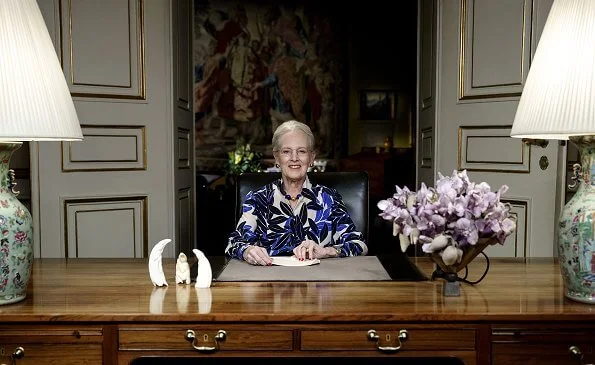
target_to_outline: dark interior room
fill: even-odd
[[[194,31],[196,159],[197,171],[197,240],[207,254],[220,255],[235,224],[236,189],[233,177],[239,170],[231,170],[229,153],[242,144],[248,144],[259,159],[258,170],[265,170],[273,166],[270,142],[274,128],[280,120],[295,119],[310,124],[317,139],[317,163],[311,174],[320,171],[366,171],[369,176],[370,255],[391,252],[399,245],[387,241],[391,227],[378,217],[377,202],[393,194],[396,185],[415,189],[415,113],[417,62],[417,1],[411,0],[399,3],[397,11],[389,11],[379,2],[345,5],[307,1],[256,1],[244,2],[195,0]],[[279,88],[260,87],[272,73],[279,77]],[[275,91],[285,95],[287,108],[280,107],[275,98]],[[248,100],[241,98],[253,90],[263,90],[258,96]],[[384,108],[373,103],[383,99]]]

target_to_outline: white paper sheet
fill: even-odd
[[[301,261],[296,258],[296,256],[275,256],[271,257],[273,265],[282,266],[308,266],[318,264],[320,263],[320,260],[318,259],[305,260]]]

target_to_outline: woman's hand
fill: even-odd
[[[243,256],[244,260],[248,263],[254,265],[268,266],[272,265],[272,261],[266,250],[262,247],[251,245],[244,251]]]
[[[320,259],[324,258],[335,257],[337,256],[336,251],[333,247],[324,247],[319,245],[314,241],[306,239],[300,245],[293,249],[294,254],[298,260]]]

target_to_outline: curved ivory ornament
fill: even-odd
[[[198,265],[196,281],[195,286],[197,288],[208,288],[211,286],[212,278],[212,271],[211,266],[209,261],[202,251],[193,248],[192,252],[193,251],[196,256],[198,260],[197,266]]]
[[[150,278],[154,286],[168,286],[163,270],[162,263],[162,253],[165,247],[172,239],[163,239],[156,244],[151,251],[148,265]]]

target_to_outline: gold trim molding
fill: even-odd
[[[458,101],[469,101],[485,99],[517,99],[521,94],[529,70],[531,53],[531,31],[533,24],[532,0],[522,0],[522,27],[520,57],[519,63],[520,73],[518,76],[518,81],[512,82],[506,82],[483,85],[478,85],[474,84],[473,67],[474,51],[473,46],[475,33],[473,27],[476,22],[474,9],[476,0],[461,0],[460,3],[459,44],[460,42],[459,65],[459,70]]]
[[[460,126],[458,132],[458,148],[457,170],[480,171],[485,171],[507,173],[530,173],[530,157],[531,151],[530,146],[524,143],[519,139],[513,139],[510,135],[511,125],[488,125],[484,126]],[[474,160],[468,158],[468,143],[470,138],[485,138],[496,139],[494,138],[510,139],[519,144],[519,162],[505,162]]]
[[[114,85],[78,82],[76,81],[74,72],[75,56],[73,49],[72,8],[72,0],[60,0],[60,25],[62,62],[72,96],[87,98],[104,98],[134,100],[146,100],[145,41],[144,16],[144,0],[128,0],[128,23],[130,31],[129,38],[137,41],[132,44],[135,48],[135,55],[131,54],[132,49],[129,49],[130,62],[128,71],[131,83],[127,85]],[[128,94],[122,90],[129,90]]]
[[[135,151],[136,149],[135,158],[131,159],[124,159],[110,160],[104,159],[88,160],[81,160],[73,156],[72,148],[73,144],[84,144],[85,140],[72,142],[62,141],[62,153],[61,160],[62,172],[97,171],[130,171],[147,170],[147,154],[146,127],[141,125],[87,125],[83,124],[81,127],[86,140],[90,137],[107,138],[130,137],[136,140]],[[104,147],[109,149],[109,146]]]
[[[69,259],[69,226],[68,207],[74,204],[80,204],[97,205],[99,208],[102,204],[106,205],[118,203],[141,203],[141,213],[142,215],[140,221],[142,225],[141,230],[143,236],[141,242],[142,257],[148,257],[148,196],[126,196],[122,197],[112,196],[109,197],[87,198],[77,198],[63,199],[64,233],[63,231],[65,257]],[[134,208],[121,208],[117,209],[111,208],[102,209],[98,208],[83,210],[86,212],[95,212],[123,210],[129,210]],[[75,257],[78,257],[78,242],[75,242]],[[75,236],[78,235],[78,228],[75,222]],[[134,254],[136,258],[136,247],[135,245]]]

